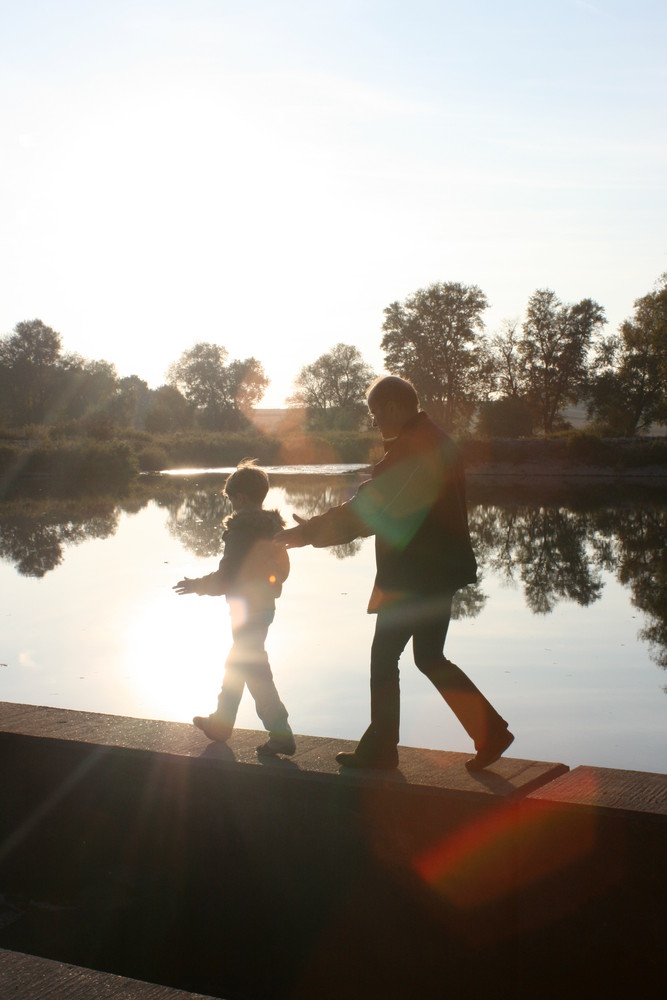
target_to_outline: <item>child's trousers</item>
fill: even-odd
[[[264,727],[272,736],[283,737],[291,733],[287,711],[280,699],[273,678],[265,646],[268,629],[274,617],[274,611],[270,610],[263,613],[249,615],[243,624],[232,628],[233,644],[226,662],[222,688],[218,698],[217,715],[233,729],[245,684],[254,700],[257,713]]]

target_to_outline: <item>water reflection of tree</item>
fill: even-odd
[[[308,518],[321,514],[331,507],[336,506],[349,500],[356,492],[360,481],[349,479],[342,480],[329,477],[325,480],[319,478],[315,484],[300,480],[287,484],[283,487],[287,503],[293,508],[295,513]]]
[[[200,557],[211,557],[221,555],[223,547],[223,521],[232,512],[231,504],[223,492],[213,492],[201,490],[190,494],[178,502],[169,504],[168,531],[174,537],[189,551]]]
[[[65,548],[90,539],[107,538],[115,533],[118,522],[119,510],[112,501],[97,501],[92,504],[58,503],[43,502],[38,505],[31,503],[4,505],[0,514],[0,557],[13,563],[18,573],[25,576],[40,578],[63,562]]]
[[[518,508],[476,507],[471,511],[471,528],[480,564],[489,566],[508,581],[515,582],[518,575],[522,583],[526,602],[533,613],[546,614],[551,612],[560,599],[569,599],[585,606],[599,599],[603,586],[600,574],[589,556],[589,528],[587,515],[561,508]]]
[[[452,604],[452,619],[457,620],[468,618],[475,618],[480,614],[487,600],[487,596],[482,590],[481,585],[482,579],[480,573],[478,583],[467,586],[455,594]]]
[[[601,571],[613,573],[622,585],[630,589],[632,602],[647,619],[638,636],[649,645],[651,659],[667,669],[667,525],[664,505],[650,501],[594,507],[586,512],[555,506],[470,504],[470,529],[479,566],[479,582],[456,594],[452,617],[477,617],[487,600],[483,590],[484,573],[489,570],[522,587],[527,605],[534,613],[549,614],[560,600],[572,600],[585,606],[599,599],[603,588]],[[0,504],[0,557],[13,563],[22,576],[42,577],[62,563],[68,546],[115,534],[121,510],[134,513],[152,502],[168,511],[168,530],[189,550],[202,557],[220,556],[222,548],[222,522],[231,509],[220,484],[166,481],[157,484],[147,481],[133,497],[77,502],[45,498]],[[309,518],[349,498],[357,490],[358,478],[309,477],[284,484],[284,514],[287,519],[293,511]],[[358,540],[326,550],[340,559],[357,553],[364,541]]]
[[[616,574],[621,583],[630,588],[633,604],[647,616],[648,622],[639,632],[639,636],[649,644],[651,658],[663,668],[667,670],[667,546],[665,540],[667,536],[667,520],[665,508],[647,504],[640,507],[605,508],[591,515],[596,532],[595,547],[598,562],[605,569]]]
[[[614,574],[622,585],[629,587],[634,605],[646,615],[647,623],[639,632],[639,637],[648,643],[652,659],[667,669],[667,526],[664,505],[646,504],[598,507],[586,512],[569,510],[561,507],[499,507],[487,505],[472,506],[470,512],[471,533],[480,568],[488,567],[511,583],[521,580],[527,605],[535,613],[550,613],[560,599],[573,600],[585,607],[600,598],[603,587],[601,569]]]
[[[600,598],[603,587],[601,576],[589,556],[590,539],[588,522],[585,514],[560,508],[505,507],[480,504],[471,506],[469,512],[470,530],[479,568],[477,585],[464,589],[457,597],[467,617],[477,615],[487,600],[480,587],[485,569],[489,569],[512,585],[521,582],[526,603],[532,612],[538,614],[550,614],[560,599],[572,600],[583,606],[589,605]]]

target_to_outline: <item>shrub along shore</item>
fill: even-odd
[[[376,432],[289,433],[282,437],[253,433],[215,433],[154,435],[138,432],[102,442],[88,436],[65,441],[52,438],[46,432],[34,437],[6,434],[0,438],[0,499],[20,484],[42,480],[76,493],[129,488],[141,472],[158,472],[167,469],[204,469],[234,467],[242,458],[253,457],[262,465],[373,464],[383,454]],[[586,432],[578,431],[546,438],[507,439],[463,437],[459,440],[468,471],[530,468],[570,475],[584,474],[587,470],[605,468],[619,474],[642,469],[663,477],[667,474],[667,438],[604,439]]]

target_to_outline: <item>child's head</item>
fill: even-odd
[[[225,492],[235,507],[234,499],[243,498],[250,503],[261,507],[269,488],[269,479],[265,471],[257,467],[254,459],[244,459],[237,467],[236,471],[229,476],[225,485]]]

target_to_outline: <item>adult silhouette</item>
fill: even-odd
[[[375,535],[377,574],[367,611],[377,615],[370,667],[371,721],[354,752],[340,752],[336,758],[343,767],[397,768],[400,716],[399,657],[411,638],[416,666],[429,678],[473,740],[476,752],[466,765],[471,771],[483,769],[497,760],[515,739],[501,716],[460,668],[446,658],[443,651],[451,616],[452,598],[457,590],[476,580],[476,563],[469,536],[462,460],[454,442],[421,411],[416,391],[409,381],[389,374],[373,382],[366,395],[374,426],[382,433],[385,455],[350,500],[309,519],[293,514],[298,526],[282,531],[278,536],[290,549],[306,545],[321,547],[344,543],[358,537]]]

